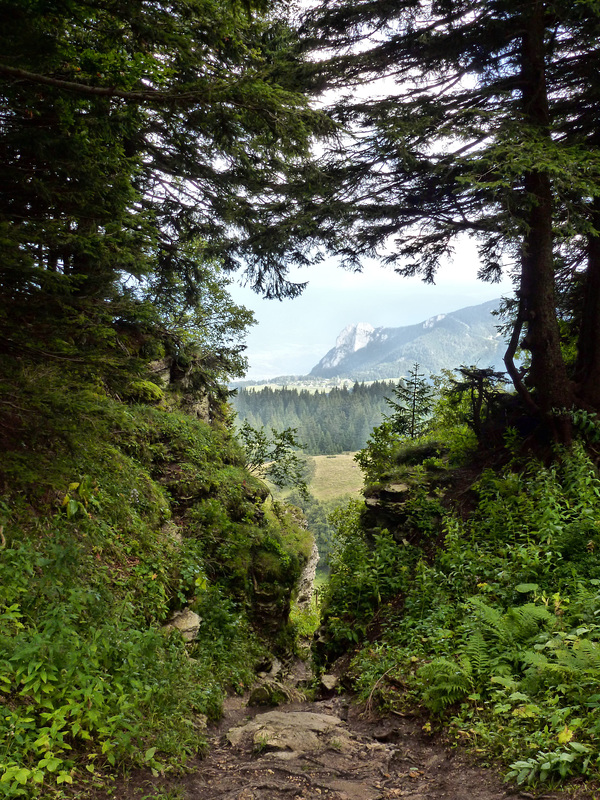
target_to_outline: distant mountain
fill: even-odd
[[[444,368],[453,369],[463,364],[505,370],[502,359],[506,346],[496,328],[498,322],[491,312],[498,308],[500,300],[494,300],[475,306],[467,307],[451,313],[438,315],[418,324],[395,328],[374,327],[366,323],[351,324],[339,334],[335,345],[310,372],[310,377],[329,378],[337,376],[360,380],[378,380],[405,376],[417,361],[424,372],[438,373]]]

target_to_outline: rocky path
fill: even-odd
[[[246,704],[249,698],[232,697],[226,702],[224,716],[218,726],[209,731],[210,750],[207,756],[190,764],[187,774],[158,780],[139,773],[115,788],[109,798],[121,800],[270,800],[392,800],[399,797],[408,800],[502,800],[506,798],[545,798],[549,800],[597,800],[598,795],[580,788],[570,792],[530,793],[503,781],[501,775],[476,765],[468,756],[439,742],[424,730],[422,720],[395,715],[375,721],[366,719],[361,709],[344,696],[335,695],[319,701],[292,701],[276,708]],[[292,700],[300,696],[296,687],[306,675],[286,676],[285,680],[279,675],[264,675],[260,690],[270,687],[284,692]],[[250,699],[256,702],[262,695],[256,689]],[[95,795],[93,800],[105,800],[104,796]]]
[[[501,800],[505,798],[531,798],[535,796],[503,782],[500,775],[471,763],[466,756],[433,740],[422,728],[422,721],[396,716],[375,722],[365,720],[358,709],[342,696],[315,702],[291,703],[276,709],[245,707],[239,698],[230,700],[220,727],[211,732],[212,743],[209,755],[196,763],[190,773],[162,785],[165,795],[144,794],[147,798],[167,796],[183,800],[378,800],[405,798],[409,800]],[[556,800],[567,797],[567,793],[547,793],[536,796]],[[572,798],[591,800],[595,796],[579,790]],[[119,800],[140,795],[118,792]]]
[[[274,800],[284,797],[293,800],[325,799],[332,800],[384,800],[403,797],[418,800],[429,798],[453,798],[457,800],[498,800],[515,794],[498,777],[485,770],[469,767],[454,751],[443,749],[430,742],[417,723],[399,717],[372,725],[360,719],[357,711],[344,700],[335,699],[307,704],[292,704],[277,710],[259,710],[252,719],[239,721],[217,740],[200,771],[186,782],[187,799],[200,800]]]

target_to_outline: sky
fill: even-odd
[[[306,375],[335,344],[338,334],[348,325],[364,322],[376,327],[400,327],[421,322],[429,318],[511,294],[511,282],[507,279],[499,284],[488,284],[477,279],[478,259],[474,243],[466,239],[457,246],[453,261],[441,267],[435,285],[426,284],[419,278],[402,278],[389,269],[374,263],[366,264],[362,273],[350,273],[328,261],[299,271],[290,279],[310,282],[299,298],[282,300],[265,300],[248,288],[233,284],[228,289],[235,302],[254,311],[257,322],[250,330],[246,340],[249,365],[246,380],[264,380],[283,375]]]

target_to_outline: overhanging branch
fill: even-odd
[[[200,100],[199,92],[164,92],[156,90],[150,90],[126,91],[113,86],[93,86],[82,83],[56,78],[0,63],[0,74],[5,75],[28,82],[51,86],[57,88],[90,96],[103,97],[114,97],[130,101],[143,101],[158,102]]]

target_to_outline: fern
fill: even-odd
[[[568,675],[592,678],[600,681],[600,648],[597,643],[587,640],[581,640],[574,643],[572,648],[564,647],[555,651],[556,665],[549,664],[549,667],[553,667],[565,677]]]
[[[499,639],[503,640],[505,633],[502,620],[502,612],[499,610],[488,605],[479,597],[472,597],[466,602],[474,608],[478,621],[483,623],[487,632]]]
[[[523,662],[530,667],[537,670],[544,670],[550,663],[546,655],[538,651],[532,650],[527,650],[522,657]]]
[[[463,655],[470,663],[470,670],[479,681],[484,677],[488,676],[490,671],[491,665],[489,646],[483,635],[480,631],[476,631],[468,639],[462,651]]]
[[[429,709],[435,712],[440,712],[467,696],[473,690],[472,671],[471,663],[467,658],[463,658],[458,662],[440,656],[419,669],[417,674],[425,686],[423,697],[425,703]]]
[[[521,606],[510,608],[503,617],[503,621],[512,638],[515,643],[524,643],[528,641],[539,633],[541,625],[554,619],[552,615],[545,606],[539,606],[531,603]]]
[[[499,610],[488,605],[478,597],[472,597],[468,602],[473,608],[479,622],[483,623],[484,631],[496,639],[498,643],[507,646],[513,646],[525,643],[538,634],[542,623],[548,622],[554,618],[546,607],[530,603],[520,606],[509,608],[504,614]]]

